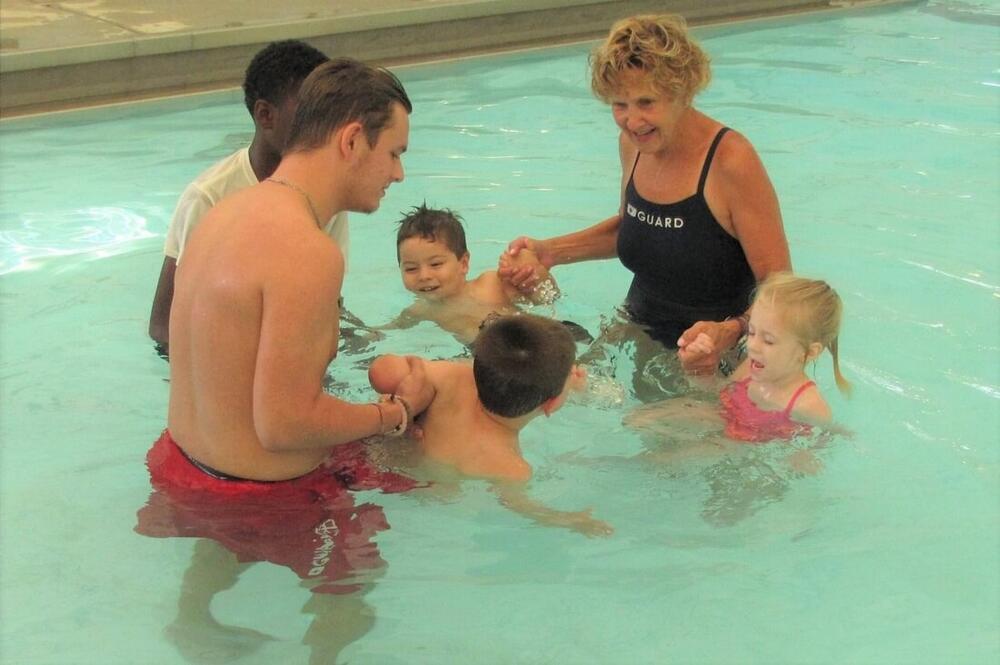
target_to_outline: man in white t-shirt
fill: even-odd
[[[313,69],[329,59],[324,53],[301,41],[289,40],[270,44],[255,55],[247,69],[243,86],[246,105],[254,121],[255,133],[251,145],[238,151],[213,165],[189,184],[181,196],[168,229],[164,246],[164,259],[152,306],[148,331],[163,356],[169,352],[169,330],[170,310],[173,299],[175,270],[191,234],[206,213],[222,199],[228,195],[256,184],[271,175],[279,163],[295,112],[297,94],[302,82]],[[348,252],[349,232],[346,212],[339,212],[327,221],[322,229],[340,245],[346,261]]]

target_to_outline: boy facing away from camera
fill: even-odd
[[[466,344],[470,344],[489,315],[515,314],[517,303],[550,304],[558,292],[553,279],[546,271],[539,286],[522,292],[499,277],[498,270],[488,270],[473,279],[468,279],[470,257],[461,218],[448,209],[433,209],[422,205],[414,208],[400,220],[397,235],[397,257],[404,287],[418,297],[416,302],[402,312],[388,328],[405,328],[424,320],[431,320]],[[535,262],[535,257],[528,251],[524,256],[518,255],[518,262]]]
[[[438,466],[452,469],[462,476],[492,480],[502,503],[509,508],[543,524],[565,527],[590,535],[606,535],[612,531],[610,526],[591,517],[589,511],[563,512],[539,505],[524,494],[524,483],[532,476],[532,469],[521,454],[519,432],[531,421],[540,416],[548,417],[561,408],[570,392],[584,390],[587,373],[575,364],[576,346],[571,334],[561,322],[533,315],[522,314],[502,316],[487,324],[473,342],[473,362],[440,360],[423,362],[424,374],[434,393],[431,403],[418,420],[423,434],[416,443],[423,457]],[[374,361],[369,370],[370,385],[381,393],[391,395],[412,370],[405,357],[385,354]]]

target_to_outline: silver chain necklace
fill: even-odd
[[[307,203],[313,218],[318,228],[323,229],[319,219],[314,205],[309,195],[304,190],[294,183],[283,179],[273,177],[269,177],[264,180],[290,188],[302,195]]]

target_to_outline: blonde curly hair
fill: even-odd
[[[594,94],[603,101],[610,102],[613,96],[623,88],[623,76],[628,72],[638,70],[648,74],[655,88],[686,104],[690,104],[696,94],[708,86],[711,78],[710,59],[689,34],[685,19],[676,15],[637,15],[619,21],[613,25],[607,39],[590,54],[591,86]]]

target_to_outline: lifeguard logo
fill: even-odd
[[[319,537],[321,541],[320,545],[316,548],[313,555],[309,572],[309,576],[318,576],[322,574],[327,564],[330,560],[330,553],[334,547],[334,541],[333,536],[339,531],[335,522],[332,518],[326,520],[315,528],[314,531]]]
[[[667,228],[678,229],[684,227],[684,219],[679,217],[663,217],[651,214],[637,208],[629,202],[626,207],[628,215],[648,225],[661,228]]]

